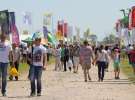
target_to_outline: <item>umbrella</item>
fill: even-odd
[[[24,40],[21,41],[27,43],[32,43],[32,41],[33,41],[31,37],[29,37]]]

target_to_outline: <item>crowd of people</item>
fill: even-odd
[[[60,45],[60,43],[54,50],[54,55],[56,59],[55,62],[55,70],[62,71],[67,71],[67,69],[68,67],[70,71],[73,70],[73,73],[78,73],[78,67],[81,65],[84,72],[84,79],[86,83],[87,81],[87,77],[90,81],[91,79],[90,75],[89,70],[91,67],[92,66],[98,66],[98,81],[103,81],[104,77],[104,74],[105,70],[108,71],[108,67],[112,59],[114,63],[115,79],[119,79],[120,67],[119,69],[120,57],[120,50],[117,44],[114,48],[108,46],[104,47],[106,46],[101,45],[97,47],[93,46],[88,43],[88,41],[84,41],[83,45],[76,42],[73,44],[69,44],[71,45],[64,44]]]
[[[76,42],[72,44],[66,44],[68,43],[62,44],[57,45],[57,47],[53,49],[53,54],[55,57],[56,58],[55,63],[55,71],[67,71],[67,67],[70,71],[73,70],[73,73],[78,73],[78,67],[81,65],[84,72],[84,78],[86,83],[87,81],[87,77],[88,75],[88,79],[91,80],[90,73],[89,75],[89,70],[91,67],[92,66],[97,66],[98,68],[98,81],[103,81],[104,77],[104,73],[107,72],[108,72],[108,66],[112,64],[114,68],[114,78],[116,79],[120,79],[120,63],[122,59],[126,59],[128,58],[131,65],[133,69],[133,73],[135,74],[135,45],[130,45],[130,44],[126,47],[119,47],[121,46],[117,44],[113,45],[104,45],[94,46],[88,43],[88,41],[84,41],[83,45]]]
[[[36,37],[35,38],[32,44],[28,44],[24,49],[19,48],[16,44],[12,44],[12,46],[6,42],[6,35],[2,34],[0,37],[0,77],[2,78],[2,82],[1,92],[3,96],[6,96],[7,76],[8,63],[10,63],[10,66],[15,67],[18,72],[21,57],[23,57],[22,62],[26,62],[29,66],[29,72],[28,77],[30,81],[31,91],[30,96],[35,96],[37,93],[37,96],[41,96],[42,88],[41,79],[43,70],[46,70],[47,66],[47,62],[49,59],[50,54],[55,57],[55,62],[54,71],[61,71],[65,72],[69,70],[69,71],[74,73],[77,74],[78,72],[79,66],[82,66],[82,68],[84,75],[84,80],[85,82],[90,81],[92,80],[89,72],[92,66],[97,66],[98,70],[97,73],[98,81],[101,82],[104,80],[105,72],[109,72],[108,71],[109,66],[112,61],[114,68],[114,78],[116,79],[120,79],[120,71],[121,53],[123,49],[122,50],[118,44],[114,46],[103,46],[105,45],[94,46],[91,44],[86,40],[81,44],[81,43],[76,42],[72,44],[66,43],[68,42],[62,43],[60,43],[54,47],[51,48],[50,44],[48,48],[47,48],[41,44],[41,38],[40,36]],[[131,46],[130,44],[126,49],[125,51],[129,58],[130,65],[131,64],[132,64],[134,75],[135,73],[135,45]],[[14,76],[11,75],[9,77],[10,80],[13,80]],[[17,81],[19,79],[18,76],[15,76],[15,80]],[[23,51],[22,52],[22,53],[19,52]]]

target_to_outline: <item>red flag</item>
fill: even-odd
[[[67,32],[68,24],[66,23],[64,23],[64,31],[63,29],[64,33],[64,36],[67,37]]]
[[[58,27],[57,25],[58,30],[57,28],[58,32],[62,33],[61,34],[62,37],[63,35],[63,22],[62,21],[58,21]]]
[[[133,6],[132,9],[132,27],[135,27],[135,6]]]
[[[128,29],[131,30],[132,28],[132,22],[131,24],[132,20],[131,21],[132,17],[132,13],[130,11],[129,16],[129,22]]]

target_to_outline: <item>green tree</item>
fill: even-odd
[[[109,34],[111,35],[107,36],[103,39],[103,43],[107,44],[111,44],[115,43],[116,39],[116,36],[113,34]]]

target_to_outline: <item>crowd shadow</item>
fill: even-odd
[[[42,96],[7,96],[7,98],[14,99],[25,99],[32,98],[36,98],[44,96],[45,95],[40,95]]]
[[[22,80],[24,79],[20,80],[16,80],[18,81],[14,80],[6,80],[9,82],[26,82],[30,80],[26,79]]]
[[[106,79],[104,80],[102,81],[104,82],[100,82],[97,80],[88,81],[87,83],[94,84],[134,84],[127,79],[121,79],[117,80],[113,79]],[[75,80],[77,81],[69,81],[72,83],[76,83],[85,82],[81,80],[79,80],[81,81]]]
[[[21,99],[31,98],[33,97],[28,96],[9,96],[6,98],[14,99],[12,98]]]

